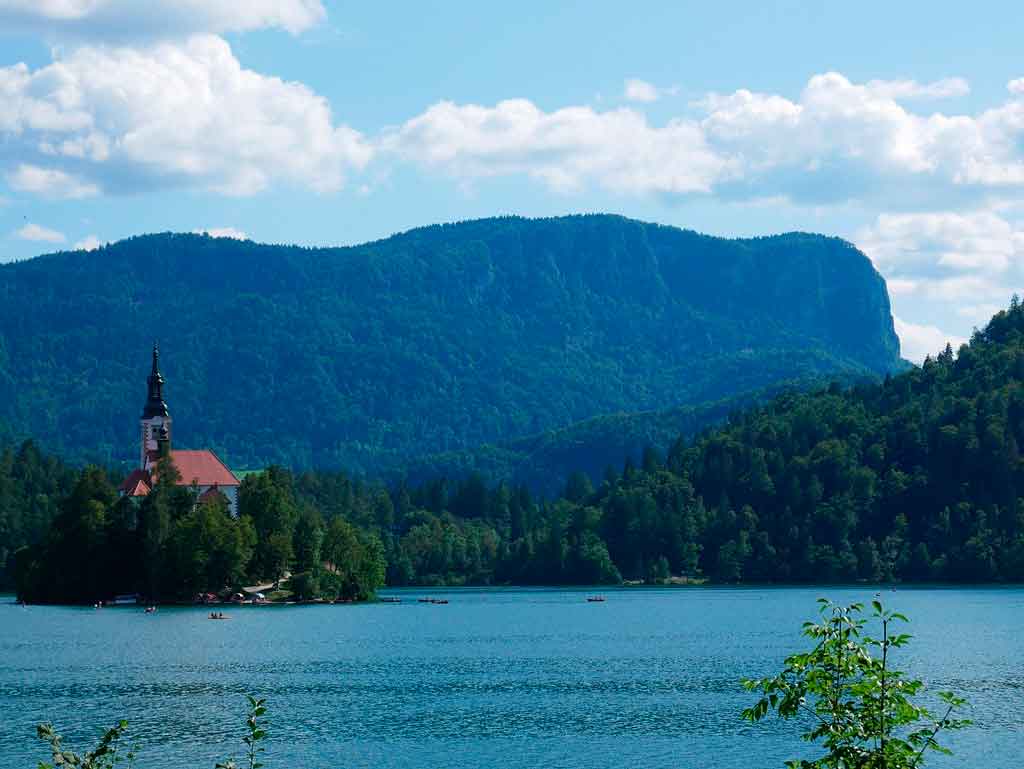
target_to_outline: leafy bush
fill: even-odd
[[[878,638],[867,634],[862,604],[856,603],[844,607],[820,598],[820,621],[804,624],[804,634],[814,643],[812,650],[787,657],[785,670],[773,677],[744,681],[745,688],[763,695],[757,703],[743,712],[743,718],[755,723],[773,711],[783,718],[810,717],[813,726],[802,737],[823,747],[826,753],[818,759],[787,761],[789,769],[914,769],[923,764],[928,752],[949,753],[938,741],[939,732],[960,729],[971,722],[953,717],[965,704],[965,700],[947,691],[937,692],[937,699],[943,703],[943,713],[938,716],[917,702],[925,686],[920,680],[911,679],[893,666],[893,652],[910,642],[909,634],[893,632],[895,623],[907,622],[905,615],[885,610],[880,601],[871,602],[871,618],[882,634]]]

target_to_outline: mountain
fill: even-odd
[[[864,254],[843,240],[807,234],[728,240],[607,215],[532,220],[510,217],[427,227],[352,248],[299,248],[184,234],[142,235],[89,252],[62,252],[0,267],[0,418],[13,438],[30,436],[70,461],[90,459],[110,464],[134,460],[151,341],[158,339],[177,446],[211,447],[236,468],[275,462],[298,467],[346,467],[357,472],[379,472],[415,457],[516,440],[606,414],[654,411],[734,398],[783,381],[832,375],[879,376],[901,365],[885,284]]]

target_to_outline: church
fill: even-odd
[[[172,422],[162,391],[164,380],[159,370],[159,349],[155,344],[152,353],[152,369],[147,381],[148,393],[140,422],[141,431],[139,467],[128,476],[119,488],[120,495],[135,498],[142,498],[149,494],[156,481],[157,464],[161,456],[168,454],[180,475],[178,485],[194,488],[198,491],[198,502],[220,493],[226,500],[230,513],[236,517],[239,480],[212,450],[176,450],[171,448]]]

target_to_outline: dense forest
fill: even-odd
[[[0,589],[12,585],[14,554],[23,547],[41,544],[51,529],[62,499],[76,481],[77,473],[52,456],[44,455],[33,442],[27,441],[16,449],[8,448],[0,449]],[[0,423],[0,446],[4,445],[2,425]]]
[[[159,338],[168,400],[181,446],[211,447],[234,468],[337,468],[372,476],[407,467],[413,459],[535,438],[595,417],[701,406],[768,389],[782,381],[843,375],[879,377],[901,365],[884,282],[864,255],[842,239],[800,234],[731,241],[608,215],[532,220],[511,217],[428,227],[357,247],[308,249],[186,234],[143,235],[90,252],[58,253],[0,267],[0,418],[14,443],[30,437],[69,462],[125,469],[134,461],[136,426],[152,342]],[[510,458],[531,454],[514,446]]]
[[[584,473],[573,476],[560,498],[537,504],[524,488],[486,487],[475,477],[454,485],[438,480],[399,496],[399,539],[389,566],[391,581],[470,580],[528,583],[614,581],[619,577],[658,581],[670,575],[703,576],[718,582],[756,581],[939,580],[969,581],[1024,580],[1024,470],[1019,449],[1024,433],[1024,309],[1017,300],[957,353],[948,348],[916,369],[878,383],[783,394],[764,406],[734,414],[728,423],[689,441],[679,439],[665,457],[647,450],[640,465],[609,471],[596,487]],[[467,572],[462,553],[495,552],[495,559],[483,573]]]
[[[1024,307],[1016,300],[956,353],[950,347],[913,370],[878,383],[781,394],[767,404],[733,414],[726,423],[689,440],[679,439],[666,455],[647,449],[639,463],[609,469],[595,484],[585,473],[575,473],[557,498],[537,499],[526,485],[488,484],[479,475],[388,486],[360,481],[336,470],[291,474],[275,468],[244,480],[242,518],[229,522],[249,550],[234,573],[218,573],[215,580],[239,579],[241,574],[272,576],[287,568],[317,578],[325,561],[342,567],[345,556],[386,570],[388,584],[588,584],[638,580],[656,583],[678,575],[726,583],[745,581],[1024,581],[1024,466],[1019,449],[1024,438]],[[34,550],[21,550],[18,563],[67,563],[91,536],[80,524],[84,510],[113,510],[103,525],[114,525],[119,506],[97,469],[83,471],[68,502],[42,475],[67,472],[29,446],[5,454],[3,484],[9,499],[39,498],[34,515],[0,519],[10,543],[43,542]],[[359,543],[364,560],[321,549],[318,559],[309,543],[344,525],[347,542]],[[270,516],[282,494],[294,515]],[[190,501],[169,518],[189,521]],[[86,570],[110,559],[85,560]],[[137,539],[126,552],[145,552]]]
[[[601,478],[609,466],[621,466],[626,459],[638,461],[646,448],[664,453],[681,438],[691,438],[703,430],[721,423],[732,413],[765,402],[784,392],[811,390],[837,381],[848,385],[863,381],[875,381],[874,377],[839,372],[828,378],[817,377],[780,381],[766,388],[696,405],[644,412],[605,414],[561,428],[500,443],[418,457],[384,476],[391,481],[418,484],[442,477],[455,481],[475,475],[492,484],[505,481],[513,485],[524,485],[535,495],[551,499],[561,493],[572,475],[582,473],[592,478]]]

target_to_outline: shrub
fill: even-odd
[[[878,638],[866,634],[867,620],[862,617],[863,604],[839,606],[826,599],[819,599],[821,621],[804,623],[804,635],[813,640],[813,650],[787,657],[783,672],[765,679],[743,681],[747,690],[761,692],[761,700],[743,712],[743,718],[757,723],[772,710],[785,719],[804,715],[813,719],[813,727],[802,735],[805,740],[822,745],[826,754],[815,760],[791,760],[785,765],[791,769],[913,769],[923,764],[928,752],[949,753],[938,741],[939,732],[963,728],[971,722],[953,717],[966,703],[948,690],[936,694],[944,706],[940,717],[915,702],[925,687],[921,681],[911,679],[893,667],[893,651],[906,645],[912,636],[892,633],[894,624],[909,621],[901,614],[885,610],[880,601],[872,601],[870,620],[882,633]]]

